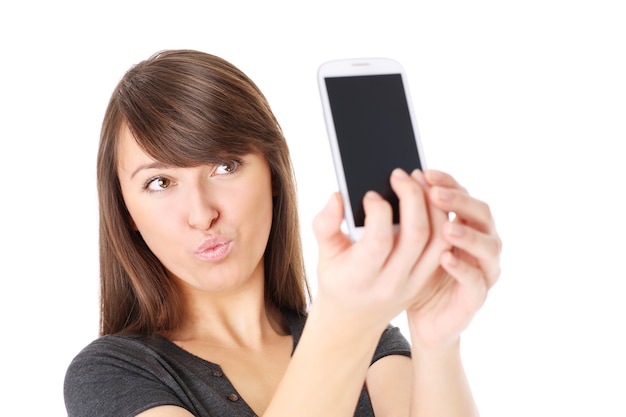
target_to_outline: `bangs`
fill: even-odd
[[[258,153],[257,148],[253,146],[251,141],[237,137],[218,137],[208,134],[192,135],[165,129],[161,132],[154,132],[146,133],[138,131],[135,126],[127,125],[140,148],[153,159],[169,166],[180,167],[192,167],[202,165],[210,165],[222,162],[251,153]]]
[[[168,62],[154,61],[139,68],[131,69],[119,88],[117,98],[123,118],[140,147],[153,158],[168,165],[184,167],[223,162],[225,158],[263,151],[267,145],[262,139],[276,134],[268,129],[267,118],[257,109],[262,108],[252,89],[244,83],[239,75],[230,73],[230,67],[222,68],[218,79],[215,74],[215,68],[185,61],[179,62],[172,58]]]

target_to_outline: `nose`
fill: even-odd
[[[215,199],[211,197],[207,184],[200,181],[188,191],[188,224],[193,228],[204,231],[209,229],[219,217],[219,211]]]

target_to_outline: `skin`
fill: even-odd
[[[426,416],[476,416],[477,412],[460,360],[460,334],[484,302],[489,288],[498,280],[501,245],[488,205],[472,197],[449,175],[436,171],[405,173],[396,169],[389,181],[400,200],[401,222],[399,233],[394,235],[391,223],[391,207],[379,196],[370,192],[364,199],[366,215],[366,230],[363,238],[353,245],[340,231],[341,213],[340,199],[334,197],[316,219],[314,227],[320,248],[320,257],[318,273],[319,291],[307,324],[321,322],[320,328],[331,329],[335,325],[338,331],[332,335],[353,347],[366,345],[368,336],[375,339],[376,333],[373,329],[380,329],[400,311],[407,311],[413,354],[412,365],[404,358],[391,358],[368,369],[366,359],[371,352],[362,352],[361,366],[349,370],[352,375],[365,375],[377,416],[397,415]],[[350,415],[350,403],[340,410],[341,398],[334,398],[327,408],[315,410],[322,415]],[[338,378],[324,383],[330,397],[335,392],[345,393],[349,386]],[[346,352],[341,361],[356,364],[358,354]],[[334,317],[346,317],[343,333]],[[323,333],[312,334],[312,339],[323,337]],[[347,327],[357,334],[344,334]],[[456,213],[453,221],[448,220],[450,213]],[[358,380],[352,388],[358,389]]]
[[[248,282],[262,279],[262,260],[272,220],[272,195],[269,167],[265,159],[257,155],[246,155],[237,167],[230,161],[215,165],[186,168],[169,167],[158,164],[141,150],[129,131],[125,129],[121,137],[119,148],[120,153],[118,170],[123,197],[135,226],[148,246],[169,271],[170,275],[190,291],[201,290],[211,293],[228,293],[238,290]],[[200,258],[193,253],[208,238],[218,238],[233,242],[226,262],[211,262]]]
[[[255,409],[264,409],[290,358],[292,343],[281,317],[263,304],[264,277],[263,256],[272,220],[272,188],[269,166],[262,156],[251,154],[241,157],[242,161],[234,170],[230,160],[220,164],[187,168],[169,167],[158,164],[139,147],[127,128],[120,137],[118,170],[123,197],[134,224],[146,243],[167,269],[170,275],[180,286],[186,306],[184,325],[170,337],[177,344],[197,356],[221,365],[238,390]],[[197,256],[195,252],[207,239],[216,237],[232,242],[227,257],[218,261],[208,261]],[[263,375],[264,384],[251,384],[254,375]]]
[[[312,224],[319,246],[318,291],[297,350],[290,358],[292,341],[280,316],[263,302],[263,254],[271,221],[271,179],[266,160],[257,155],[245,155],[241,167],[226,175],[228,164],[188,168],[154,167],[153,162],[136,144],[127,130],[120,139],[119,173],[124,199],[137,230],[180,285],[187,306],[185,325],[172,336],[174,343],[207,360],[220,364],[234,385],[259,416],[351,416],[364,379],[377,416],[474,416],[478,414],[460,360],[460,335],[483,304],[489,289],[498,280],[501,245],[488,205],[474,198],[448,174],[433,171],[407,173],[396,169],[389,180],[400,200],[401,222],[399,233],[393,234],[391,208],[377,193],[368,193],[363,200],[366,213],[365,235],[354,244],[340,229],[344,211],[338,194],[334,194]],[[405,310],[408,317],[413,358],[390,356],[368,366],[379,337],[388,322]],[[217,262],[199,261],[194,252],[207,237],[224,236],[233,242],[229,253]],[[190,416],[189,411],[166,405],[142,412],[141,417]],[[143,184],[159,175],[170,182],[152,182],[150,186],[167,185],[165,190],[149,194]]]

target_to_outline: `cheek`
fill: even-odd
[[[134,204],[130,201],[127,205],[133,224],[149,246],[151,246],[151,239],[166,237],[170,239],[175,236],[174,230],[178,229],[177,223],[180,223],[180,208],[173,204],[154,204],[148,205]]]
[[[249,235],[251,235],[251,239],[257,240],[261,244],[265,245],[271,228],[273,215],[273,198],[271,185],[267,183],[252,188],[248,187],[246,191],[241,190],[233,200],[235,203],[231,205],[232,212],[236,212],[236,219],[230,219],[237,222],[241,226],[245,226]]]
[[[137,218],[135,222],[137,226],[137,230],[145,243],[150,250],[168,270],[177,270],[176,265],[179,265],[190,240],[186,234],[185,228],[180,226],[181,223],[180,218],[172,209],[168,210],[157,210],[153,207],[149,210],[135,210],[133,213]]]
[[[239,195],[245,195],[245,198],[240,200],[237,206],[242,209],[239,215],[244,222],[247,219],[254,220],[252,227],[255,227],[269,230],[271,224],[273,213],[273,199],[270,187],[261,191],[242,193]]]

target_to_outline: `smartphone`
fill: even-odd
[[[374,190],[389,202],[393,209],[394,229],[399,227],[399,209],[398,198],[392,190],[389,181],[391,172],[398,166],[410,173],[415,169],[426,169],[416,120],[412,106],[406,74],[400,63],[388,58],[368,58],[335,60],[323,63],[318,70],[318,83],[321,96],[322,106],[337,178],[345,209],[345,221],[348,233],[353,241],[359,240],[363,233],[365,215],[362,200],[367,191]]]

